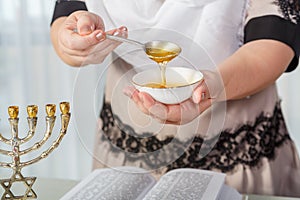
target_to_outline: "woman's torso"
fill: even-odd
[[[100,133],[95,143],[96,167],[107,166],[131,165],[154,171],[153,173],[159,176],[169,170],[180,167],[193,167],[225,172],[232,177],[226,181],[243,192],[253,191],[257,193],[265,193],[264,189],[254,188],[243,185],[245,176],[252,176],[262,173],[260,169],[254,173],[252,169],[260,165],[270,166],[269,159],[274,159],[275,150],[291,142],[281,112],[279,99],[275,84],[256,94],[239,100],[218,103],[214,105],[191,123],[181,126],[161,124],[140,112],[129,98],[124,95],[122,91],[125,86],[131,84],[130,79],[136,72],[148,66],[150,61],[143,57],[143,52],[123,43],[118,48],[109,65],[105,66],[107,70],[107,76],[104,105],[100,117]],[[214,69],[216,65],[235,52],[243,43],[243,29],[246,22],[248,1],[224,0],[205,1],[191,0],[166,0],[140,1],[108,0],[104,1],[88,0],[87,4],[90,10],[97,13],[104,18],[106,28],[110,29],[124,25],[129,28],[129,37],[141,41],[147,41],[155,39],[172,40],[184,48],[180,57],[169,65],[183,65],[201,70],[209,70]],[[268,187],[272,187],[273,183],[268,183]],[[275,192],[270,190],[270,194]],[[292,150],[287,147],[288,151]]]

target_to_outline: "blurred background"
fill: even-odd
[[[53,49],[50,40],[50,23],[55,0],[0,0],[0,115],[0,132],[7,137],[11,137],[8,122],[7,106],[18,105],[20,109],[19,133],[24,137],[28,128],[26,120],[27,115],[26,110],[27,105],[35,104],[39,106],[38,125],[34,141],[26,145],[30,146],[42,138],[45,130],[45,111],[44,106],[48,103],[54,103],[58,105],[60,101],[70,101],[72,116],[67,134],[58,148],[45,159],[31,166],[24,168],[23,172],[27,176],[31,175],[39,177],[69,179],[81,179],[91,171],[93,138],[95,133],[98,105],[92,105],[93,109],[86,109],[85,105],[94,104],[95,99],[85,98],[77,98],[74,93],[82,97],[90,97],[94,91],[94,84],[97,80],[97,74],[101,73],[100,69],[95,66],[80,69],[67,66],[58,58]],[[299,150],[300,146],[300,94],[299,90],[300,78],[300,68],[291,73],[283,75],[278,82],[280,94],[284,113],[290,133]],[[39,155],[51,145],[58,135],[60,127],[59,110],[57,106],[57,119],[53,134],[49,140],[38,152],[34,152],[22,159],[26,160],[31,159]],[[0,177],[9,176],[12,171],[0,168]],[[11,161],[7,157],[0,155],[0,161]],[[6,145],[0,143],[0,149],[8,149]],[[81,124],[79,129],[78,122]]]
[[[54,0],[13,0],[9,1],[5,0],[0,0],[0,111],[0,132],[9,139],[10,135],[8,119],[7,107],[11,105],[18,105],[20,110],[19,119],[19,135],[24,137],[28,130],[26,106],[28,105],[35,104],[39,106],[37,130],[33,140],[23,147],[30,146],[37,142],[43,137],[45,130],[45,105],[49,103],[53,103],[57,105],[57,118],[53,133],[48,142],[36,152],[24,157],[23,160],[31,159],[39,155],[49,147],[58,135],[60,127],[60,113],[58,105],[60,101],[68,101],[72,104],[73,85],[80,70],[66,65],[58,58],[51,45],[50,36],[50,23],[55,2]],[[72,116],[67,134],[63,139],[59,147],[55,150],[46,158],[37,163],[22,170],[26,176],[31,175],[41,177],[47,177],[71,179],[79,179],[88,174],[91,170],[92,158],[80,140],[74,121],[75,117],[74,108],[71,108]],[[88,118],[83,117],[87,126],[86,131],[86,137],[93,139],[96,124],[94,121],[90,123]],[[0,177],[10,175],[11,171],[6,169],[0,168]],[[4,156],[0,155],[0,161],[11,161]],[[0,142],[0,148],[5,149],[10,148],[6,145]],[[92,66],[88,71],[95,70]],[[86,113],[87,117],[92,114]],[[87,82],[92,79],[88,78]]]

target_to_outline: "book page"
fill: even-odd
[[[86,178],[77,185],[66,194],[61,200],[91,200],[98,199],[96,200],[119,199],[142,199],[145,194],[152,188],[156,181],[150,174],[145,171],[141,169],[126,167],[126,171],[124,167],[118,170],[116,169],[98,169],[94,171]]]
[[[225,174],[202,170],[196,169],[177,169],[169,172],[161,177],[161,178],[153,188],[149,192],[145,197],[144,200],[165,199],[186,199],[184,200],[193,199],[201,199],[206,200],[208,199],[213,200],[217,199],[220,191],[224,183],[225,179]]]

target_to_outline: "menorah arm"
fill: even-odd
[[[5,138],[5,136],[4,138],[0,132],[0,141],[1,141],[9,145],[11,145],[11,141],[10,140]]]
[[[62,122],[60,133],[58,137],[47,150],[42,153],[41,155],[34,159],[30,160],[26,162],[20,163],[20,166],[21,168],[32,164],[37,162],[44,158],[45,158],[56,148],[57,148],[65,135],[67,131],[68,124],[70,119],[70,113],[66,113],[68,114],[61,114],[61,124]]]
[[[25,137],[21,139],[20,140],[20,144],[22,144],[30,140],[34,135],[36,129],[37,121],[37,117],[27,117],[28,124],[29,126],[29,130],[26,137]]]
[[[11,168],[11,164],[2,162],[0,162],[0,166],[6,168]]]
[[[43,138],[38,142],[33,145],[33,146],[22,151],[20,151],[20,155],[23,155],[32,151],[38,149],[48,140],[52,133],[52,132],[56,117],[55,116],[51,117],[48,117],[47,115],[46,120],[46,131]],[[26,137],[24,140],[24,142],[26,138],[27,139]],[[28,135],[29,137],[31,136],[29,135]]]
[[[12,155],[12,151],[8,151],[0,149],[0,154],[2,154],[10,156]]]

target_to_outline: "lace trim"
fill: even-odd
[[[298,0],[275,0],[273,3],[278,6],[279,6],[280,11],[284,17],[286,19],[294,23],[299,23],[300,19],[300,4]]]
[[[104,135],[102,135],[101,140],[105,140],[110,142],[112,151],[114,151],[113,145],[127,152],[140,153],[145,153],[154,152],[173,142],[171,151],[184,152],[173,163],[164,163],[165,157],[169,155],[164,153],[163,157],[153,154],[158,157],[146,160],[137,155],[128,159],[135,160],[142,159],[149,167],[154,166],[158,162],[167,166],[167,170],[171,170],[177,168],[183,168],[187,167],[191,168],[212,169],[217,169],[223,172],[228,172],[233,170],[239,164],[246,166],[253,167],[258,166],[262,158],[275,159],[275,149],[279,147],[286,141],[290,139],[285,124],[280,105],[279,103],[276,104],[272,116],[261,113],[256,119],[254,123],[245,124],[235,131],[231,130],[224,130],[217,139],[205,140],[200,137],[194,137],[188,146],[175,138],[171,137],[161,140],[149,133],[144,133],[138,137],[132,127],[122,123],[118,116],[113,114],[110,103],[105,103],[100,116],[103,122],[103,127]]]

